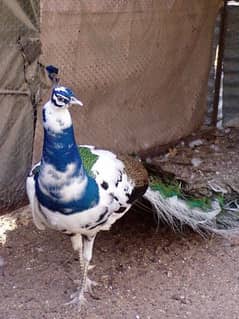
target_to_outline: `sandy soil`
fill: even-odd
[[[161,224],[156,232],[157,226],[151,214],[138,211],[131,211],[112,227],[111,231],[99,234],[96,240],[93,261],[96,266],[89,276],[100,284],[95,288],[96,300],[87,295],[88,303],[87,307],[80,315],[74,306],[63,306],[75,288],[73,281],[78,276],[79,262],[72,250],[70,241],[68,237],[53,231],[39,232],[32,223],[29,210],[25,208],[14,213],[13,217],[17,219],[17,227],[7,233],[6,241],[0,250],[1,262],[5,262],[4,270],[0,268],[0,319],[73,319],[77,318],[96,319],[159,319],[163,318],[218,319],[239,319],[239,313],[239,239],[231,241],[215,237],[204,239],[187,229],[182,233],[175,233]],[[208,140],[197,149],[207,147],[215,152],[199,152],[194,148],[186,149],[204,161],[197,167],[191,166],[189,154],[185,157],[184,144],[169,153],[167,162],[163,156],[157,160],[169,168],[170,160],[172,167],[180,167],[179,172],[184,179],[200,171],[205,175],[211,172],[211,176],[220,176],[213,169],[227,178],[232,171],[234,179],[238,171],[238,135],[234,134],[232,138],[227,133],[225,137],[216,137],[216,147],[212,147]],[[205,164],[210,158],[210,170],[206,170]],[[182,164],[183,155],[189,163],[186,165]],[[229,174],[224,170],[228,166]],[[188,171],[187,175],[183,167]]]
[[[0,276],[0,319],[31,319],[100,318],[104,319],[113,318],[146,318],[181,318],[228,319],[239,318],[239,305],[238,301],[239,283],[239,243],[217,238],[204,239],[188,230],[183,234],[176,234],[164,227],[160,227],[158,233],[151,215],[134,212],[130,212],[112,227],[112,231],[99,234],[95,246],[93,262],[96,266],[90,276],[100,284],[95,289],[95,293],[100,299],[94,299],[87,295],[88,302],[87,309],[79,314],[74,306],[62,306],[68,300],[75,287],[73,281],[77,276],[79,265],[76,255],[73,255],[69,238],[52,231],[40,232],[32,225],[31,220],[27,226],[20,221],[16,229],[8,233],[7,240],[2,250],[1,254],[6,263],[4,271],[4,275]]]

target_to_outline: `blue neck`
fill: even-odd
[[[56,169],[56,170],[64,172],[68,164],[72,163],[76,164],[76,166],[79,170],[82,169],[82,162],[75,140],[73,128],[71,125],[70,127],[65,129],[60,133],[55,133],[48,129],[44,129],[43,159],[45,163],[52,164]]]
[[[44,139],[42,161],[41,168],[39,174],[35,176],[36,184],[36,194],[40,204],[54,212],[55,211],[67,215],[79,213],[94,207],[99,203],[99,191],[98,186],[95,180],[85,172],[83,165],[75,139],[72,125],[69,127],[64,129],[60,132],[56,133],[47,128],[44,128]],[[86,180],[87,182],[83,191],[78,197],[67,201],[62,195],[62,189],[74,183],[75,179],[80,183]],[[63,173],[67,172],[67,166],[70,164],[74,164],[74,170],[67,175],[67,180],[59,181],[59,173]],[[53,167],[53,172],[46,168],[48,163]],[[45,187],[43,192],[40,187]],[[50,179],[46,178],[49,174]]]

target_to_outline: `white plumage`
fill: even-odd
[[[89,236],[95,235],[100,230],[108,230],[112,224],[124,214],[132,205],[127,204],[128,198],[125,193],[131,193],[134,187],[134,183],[127,175],[124,170],[124,164],[116,158],[116,155],[108,151],[101,150],[97,150],[92,146],[81,146],[84,147],[88,147],[91,152],[99,156],[92,168],[92,173],[94,173],[96,182],[99,187],[99,202],[96,206],[78,214],[65,215],[60,213],[52,211],[38,203],[35,208],[32,204],[32,208],[35,218],[38,219],[38,223],[43,224],[48,227],[62,231],[66,229],[68,233],[80,233]],[[82,183],[84,185],[77,184],[73,179],[69,185],[65,185],[65,183],[69,177],[69,167],[64,174],[53,169],[52,165],[46,168],[46,172],[44,169],[42,178],[47,180],[47,184],[52,182],[52,175],[57,176],[56,183],[58,186],[62,184],[61,194],[64,200],[71,200],[73,195],[79,197],[85,187],[85,178]],[[35,184],[33,170],[41,163],[38,163],[31,172],[27,180],[27,192],[29,197],[30,203],[38,202],[37,199],[35,192]],[[110,211],[105,215],[106,223],[91,230],[85,227],[87,225],[95,226],[99,216],[105,212],[106,208]],[[126,207],[123,213],[113,213],[119,210],[120,206]],[[106,190],[100,185],[104,182],[108,184],[108,188]],[[122,179],[116,188],[116,184],[120,177],[122,173]],[[69,191],[64,194],[64,193],[66,187]]]
[[[51,100],[44,105],[43,113],[44,139],[42,161],[34,166],[27,179],[27,191],[32,211],[34,223],[41,230],[49,227],[70,235],[74,249],[79,251],[82,275],[78,292],[72,297],[72,302],[77,302],[80,307],[84,300],[84,292],[90,290],[90,281],[87,277],[88,266],[91,259],[94,240],[97,233],[101,230],[108,230],[115,221],[123,216],[135,200],[145,192],[148,183],[147,174],[143,167],[139,164],[142,174],[142,178],[135,182],[133,175],[127,173],[125,163],[110,151],[100,150],[92,146],[83,146],[78,148],[75,141],[70,114],[68,110],[68,106],[75,103],[80,104],[69,89],[60,87],[53,90]],[[91,165],[86,170],[87,160],[91,160]],[[80,155],[79,149],[84,151],[87,156]]]

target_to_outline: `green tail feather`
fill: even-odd
[[[150,202],[160,221],[163,220],[175,229],[181,229],[181,225],[187,225],[199,233],[215,233],[225,237],[239,236],[239,206],[238,195],[234,200],[230,198],[229,194],[215,192],[212,188],[210,191],[211,195],[207,197],[193,194],[188,191],[188,185],[184,181],[178,180],[174,174],[168,172],[164,172],[160,167],[156,167],[145,162],[145,166],[149,173],[150,179],[149,189],[147,191],[144,197]]]
[[[152,180],[151,182],[150,180],[150,185],[151,189],[155,191],[159,191],[164,198],[168,198],[171,197],[176,196],[180,199],[184,200],[187,205],[191,208],[199,208],[206,212],[206,211],[211,209],[212,205],[211,206],[212,200],[211,198],[203,197],[196,197],[190,196],[187,194],[185,194],[180,184],[175,182],[171,184],[167,184],[162,181],[160,181]],[[223,201],[223,198],[220,200]],[[215,200],[215,198],[212,199]]]
[[[155,191],[159,191],[164,198],[168,198],[176,196],[180,199],[184,200],[188,207],[192,209],[194,208],[198,208],[206,212],[212,208],[212,202],[217,200],[222,207],[224,204],[224,199],[222,195],[218,194],[213,194],[212,198],[203,196],[202,197],[193,195],[189,193],[189,192],[185,190],[187,185],[184,181],[177,180],[175,175],[172,173],[163,171],[163,170],[147,163],[144,163],[146,167],[149,172],[150,178],[150,188]]]

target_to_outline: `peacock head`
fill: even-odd
[[[77,104],[78,105],[83,106],[83,103],[74,96],[74,94],[71,89],[62,86],[60,87],[55,87],[52,92],[51,98],[51,102],[57,107],[62,108],[66,108],[73,104]]]

